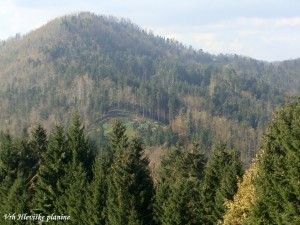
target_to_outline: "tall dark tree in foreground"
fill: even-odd
[[[32,211],[36,213],[42,213],[46,215],[54,213],[67,215],[71,216],[72,224],[85,224],[86,222],[85,198],[87,190],[88,178],[91,178],[91,169],[93,161],[93,157],[90,145],[88,140],[85,136],[84,129],[80,121],[79,117],[75,116],[67,132],[65,132],[63,126],[56,126],[54,131],[50,136],[47,151],[43,154],[37,176],[37,184],[35,189],[36,191],[32,206]]]
[[[85,133],[85,129],[80,119],[79,115],[75,115],[72,120],[71,126],[69,128],[67,132],[67,140],[69,148],[71,152],[72,158],[73,163],[77,164],[75,163],[81,162],[83,166],[87,173],[89,180],[91,179],[92,175],[92,167],[94,159],[94,156],[91,145],[88,139],[86,138]]]
[[[25,147],[27,151],[28,150],[27,146],[23,139],[22,143],[25,145],[20,144],[21,140],[15,140],[8,132],[0,133],[0,216],[1,214],[0,221],[1,224],[21,224],[21,221],[5,220],[4,215],[9,213],[13,214],[14,213],[29,213],[28,205],[30,198],[27,182],[28,182],[28,173],[24,176],[22,167],[20,165],[28,166],[28,162],[24,158],[26,151],[21,146]]]
[[[34,197],[34,193],[36,189],[37,178],[37,174],[40,166],[42,162],[42,158],[45,153],[46,153],[48,145],[48,139],[46,130],[39,124],[34,127],[32,132],[31,133],[31,139],[30,137],[29,142],[30,154],[32,155],[31,160],[31,166],[29,176],[30,181],[29,182],[29,190],[30,188],[32,195],[31,194],[32,199]]]
[[[288,224],[292,225],[296,224],[300,224],[300,100],[299,97],[296,101],[289,103],[281,110],[276,113],[270,126],[268,132],[265,136],[261,154],[258,161],[258,173],[254,184],[256,191],[256,200],[250,218],[250,224]]]
[[[117,121],[114,126],[114,132],[111,139],[111,147],[114,152],[114,157],[108,178],[107,212],[107,223],[111,225],[128,224],[152,224],[152,205],[153,187],[148,166],[148,159],[143,154],[143,149],[142,144],[139,140],[135,138],[128,144],[126,135],[125,134],[125,128],[121,123]]]
[[[33,204],[33,211],[48,214],[55,212],[55,202],[58,197],[62,194],[59,190],[60,179],[65,175],[66,171],[66,167],[71,160],[71,154],[67,144],[64,128],[61,126],[56,126],[53,132],[50,136],[47,151],[42,155],[41,160],[41,164],[37,176],[37,183],[35,187],[36,192],[34,197]]]
[[[225,144],[218,144],[215,148],[212,157],[208,163],[205,172],[205,176],[203,188],[204,208],[204,219],[203,224],[212,225],[217,223],[223,216],[225,212],[225,206],[224,204],[225,200],[232,200],[234,195],[237,190],[238,177],[240,177],[243,175],[242,164],[236,153],[237,152],[227,152]]]
[[[104,225],[106,220],[107,220],[106,209],[107,192],[108,186],[107,182],[109,171],[112,161],[111,154],[110,156],[109,152],[101,149],[96,157],[93,169],[93,180],[89,185],[87,193],[86,191],[87,197],[86,203],[88,208],[87,215],[86,214],[88,223],[93,224],[99,224]]]
[[[4,198],[1,198],[0,204],[1,202],[0,213],[1,217],[0,218],[0,223],[4,225],[12,224],[10,225],[19,224],[24,224],[24,221],[20,221],[8,219],[5,219],[5,214],[11,214],[15,213],[16,219],[18,214],[30,213],[29,212],[28,204],[30,200],[30,195],[24,178],[22,174],[18,174],[16,179],[13,181],[12,185],[7,191]]]
[[[1,132],[0,135],[0,183],[2,183],[6,177],[12,178],[12,179],[16,178],[18,167],[18,153],[13,143],[13,138],[9,133],[8,131],[4,132]]]
[[[155,219],[158,224],[166,225],[195,224],[202,224],[202,211],[201,213],[202,205],[200,191],[201,184],[203,180],[204,168],[206,161],[204,155],[200,153],[199,149],[196,146],[193,152],[184,151],[178,147],[171,150],[162,162],[161,168],[156,188],[155,213]]]
[[[31,154],[35,157],[31,160],[33,161],[33,165],[31,169],[32,173],[36,173],[41,163],[42,157],[42,155],[46,152],[48,143],[46,130],[40,125],[36,125],[33,130],[32,133],[31,137],[29,141],[29,145],[31,149]]]
[[[78,115],[75,115],[73,118],[72,123],[67,131],[67,139],[66,141],[69,152],[71,159],[65,167],[64,167],[66,171],[63,176],[59,180],[58,191],[62,193],[55,203],[55,207],[59,214],[70,215],[72,224],[86,224],[87,217],[86,219],[87,208],[85,202],[86,198],[86,194],[88,191],[88,184],[92,177],[92,166],[94,161],[94,157],[91,146],[88,139],[85,135],[84,127],[82,124]]]
[[[67,172],[61,179],[61,189],[58,190],[62,193],[60,197],[56,199],[55,205],[55,209],[59,215],[69,215],[70,217],[71,224],[81,225],[82,224],[86,224],[87,219],[87,209],[85,201],[86,201],[86,194],[88,190],[87,188],[88,184],[87,179],[87,174],[82,163],[76,163],[72,162],[66,166]]]

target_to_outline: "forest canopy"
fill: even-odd
[[[20,35],[0,43],[0,224],[22,224],[26,219],[32,222],[48,220],[72,224],[152,224],[156,225],[187,224],[299,224],[299,136],[299,97],[289,97],[299,95],[300,77],[300,59],[271,63],[235,55],[214,55],[187,46],[173,39],[157,36],[126,19],[120,19],[110,16],[101,16],[90,13],[77,13],[57,18],[24,36]]]

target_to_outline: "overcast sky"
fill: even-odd
[[[263,60],[272,61],[300,58],[300,0],[294,0],[81,0],[0,0],[0,39],[4,40],[18,33],[25,34],[37,28],[58,16],[83,11],[89,11],[98,14],[110,15],[127,18],[141,27],[151,30],[157,35],[170,37],[196,49],[202,49],[207,52],[216,54],[221,53],[238,54]]]

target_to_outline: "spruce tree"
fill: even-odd
[[[300,224],[300,138],[300,97],[296,100],[286,104],[284,108],[274,114],[273,120],[270,125],[268,131],[265,135],[260,155],[258,159],[258,169],[257,176],[254,182],[256,193],[256,200],[250,216],[250,220],[249,224]]]
[[[4,132],[1,132],[0,137],[0,184],[7,176],[13,179],[16,178],[18,167],[19,160],[18,159],[18,153],[14,145],[12,136],[10,135],[8,131]]]
[[[110,138],[109,146],[102,146],[103,148],[98,153],[96,159],[94,163],[93,172],[93,179],[88,188],[87,197],[87,208],[89,209],[87,213],[89,220],[88,222],[92,224],[103,224],[107,223],[107,209],[106,205],[107,201],[108,183],[108,178],[112,164],[113,158],[116,152],[122,152],[122,149],[126,149],[129,143],[126,134],[125,136],[126,129],[118,119],[113,126],[113,131]]]
[[[113,130],[111,136],[110,134],[110,139],[109,144],[110,150],[113,156],[113,157],[117,154],[121,154],[128,146],[128,138],[126,134],[125,135],[126,129],[126,127],[118,120],[116,120],[113,125]]]
[[[163,202],[161,209],[162,209],[162,213],[159,219],[159,224],[168,225],[178,225],[185,224],[189,225],[194,224],[202,224],[198,219],[198,215],[195,215],[194,210],[198,209],[197,208],[195,200],[197,199],[197,193],[193,188],[194,184],[187,180],[181,179],[183,180],[177,179],[172,185],[172,186],[167,188],[168,193],[165,197],[167,198]]]
[[[33,211],[37,213],[52,214],[55,210],[55,206],[54,204],[56,200],[62,193],[59,189],[60,179],[66,174],[67,170],[67,166],[71,161],[71,153],[68,147],[64,129],[62,126],[56,126],[54,131],[51,134],[49,138],[49,142],[47,150],[41,157],[41,165],[40,165],[37,177],[37,183],[35,188],[36,192],[34,198],[32,207]]]
[[[12,183],[12,184],[7,190],[7,191],[4,196],[1,196],[1,198],[0,205],[1,203],[0,212],[0,224],[7,225],[20,224],[24,224],[24,221],[18,220],[17,221],[18,215],[19,214],[25,214],[25,213],[29,214],[29,210],[28,205],[30,200],[30,196],[28,190],[25,180],[22,174],[18,173],[16,178]],[[9,214],[10,212],[11,214],[15,213],[15,219],[5,219],[5,215]]]
[[[18,137],[20,138],[15,138],[13,144],[14,142],[14,146],[16,153],[17,151],[18,168],[18,172],[22,174],[27,183],[35,174],[34,172],[32,169],[36,164],[36,160],[35,162],[36,157],[34,153],[32,152],[28,142],[28,138],[26,137]]]
[[[177,147],[169,152],[162,162],[158,181],[156,186],[155,209],[155,219],[158,224],[168,225],[175,224],[201,224],[202,222],[201,216],[202,216],[201,210],[202,206],[200,191],[201,184],[203,180],[203,173],[206,160],[203,154],[201,154],[198,148],[195,148],[193,152],[188,152]]]
[[[83,166],[87,173],[89,180],[92,178],[92,168],[94,157],[94,153],[93,153],[91,145],[89,141],[86,137],[84,131],[85,133],[85,129],[81,122],[79,115],[74,115],[71,125],[68,130],[67,132],[67,136],[68,146],[71,152],[72,158],[72,160],[75,164],[77,162],[81,162]]]
[[[29,206],[29,199],[30,195],[28,187],[28,183],[31,171],[30,168],[31,163],[32,155],[28,146],[27,141],[25,138],[14,139],[8,132],[3,132],[5,133],[1,133],[0,148],[0,206],[1,204],[0,211],[1,216],[0,221],[1,224],[21,224],[21,221],[9,220],[4,220],[4,215],[10,213],[29,213],[28,204]]]
[[[29,190],[30,188],[32,194],[31,197],[32,198],[34,194],[36,186],[37,178],[37,173],[42,161],[42,155],[46,152],[48,143],[46,130],[40,125],[36,125],[31,133],[31,139],[30,137],[29,142],[30,154],[32,155],[31,160],[31,168],[29,176],[30,181],[29,182]]]
[[[144,224],[151,224],[153,216],[153,209],[152,205],[153,195],[153,189],[154,191],[152,179],[150,175],[149,164],[149,160],[144,154],[143,144],[142,144],[141,140],[137,138],[133,138],[130,143],[129,148],[129,163],[128,168],[131,174],[131,177],[134,176],[133,183],[130,188],[129,191],[134,193],[135,206],[138,211],[138,215],[143,225]]]
[[[24,178],[27,182],[32,178],[36,171],[36,159],[37,159],[36,155],[32,150],[28,142],[28,137],[22,137],[14,138],[7,132],[2,132],[1,136],[0,145],[0,179],[4,179],[6,175],[15,179],[18,173],[21,173]]]
[[[108,152],[104,150],[100,150],[97,155],[96,158],[93,169],[93,181],[89,184],[87,194],[86,202],[88,210],[87,211],[87,218],[89,224],[99,224],[104,225],[106,220],[107,220],[106,211],[107,188],[107,178],[111,164],[111,157]]]
[[[33,161],[32,172],[35,176],[35,174],[37,171],[41,162],[41,156],[46,152],[48,143],[46,130],[45,130],[40,124],[35,126],[31,134],[31,137],[29,141],[29,145],[31,150],[31,154],[34,156]]]
[[[221,143],[216,145],[212,157],[209,161],[205,170],[205,177],[203,187],[203,195],[204,203],[203,207],[204,211],[204,224],[216,224],[222,218],[225,211],[225,206],[224,204],[226,200],[232,200],[233,197],[237,190],[238,177],[241,177],[243,173],[241,161],[235,152],[228,153],[226,150],[226,145]]]
[[[107,224],[111,225],[126,224],[152,224],[152,206],[153,186],[148,167],[148,159],[144,157],[142,143],[137,139],[133,139],[128,146],[127,138],[125,134],[126,129],[120,122],[116,122],[110,144],[114,154],[113,162],[111,166],[110,173],[108,177],[107,210]]]
[[[87,209],[85,201],[86,201],[87,183],[87,174],[81,162],[77,163],[72,162],[66,167],[67,171],[63,177],[59,181],[61,184],[58,189],[61,193],[60,197],[55,199],[55,210],[58,215],[65,215],[70,216],[70,221],[67,223],[79,225],[86,224],[86,221],[88,221],[87,214]]]
[[[70,224],[87,224],[87,208],[85,203],[87,195],[88,189],[88,185],[92,177],[92,168],[94,157],[89,140],[86,137],[84,131],[84,127],[81,123],[79,116],[75,115],[73,119],[72,123],[67,132],[67,139],[66,143],[71,158],[67,165],[64,166],[65,171],[62,177],[58,180],[57,185],[57,191],[62,194],[55,201],[55,208],[58,213],[61,214],[67,215],[71,217]]]

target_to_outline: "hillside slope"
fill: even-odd
[[[274,109],[283,103],[285,95],[297,94],[300,83],[299,68],[299,60],[274,63],[269,63],[243,57],[223,55],[216,56],[192,48],[188,48],[176,41],[157,36],[140,28],[128,20],[96,15],[89,13],[80,13],[55,19],[42,27],[22,37],[18,37],[2,42],[0,48],[0,129],[8,128],[14,133],[20,134],[32,124],[40,122],[47,128],[54,122],[68,123],[71,114],[78,112],[82,117],[91,135],[96,139],[103,135],[103,118],[112,118],[118,111],[128,119],[135,117],[138,122],[135,128],[143,130],[143,135],[147,140],[145,144],[155,146],[164,144],[171,145],[180,139],[183,142],[190,140],[200,142],[204,149],[209,150],[215,141],[221,140],[240,151],[244,162],[249,161],[255,155],[260,135],[265,129]],[[158,122],[159,126],[138,125],[146,119]]]

